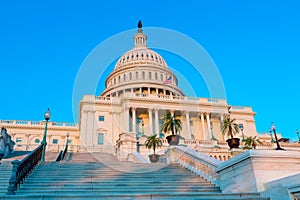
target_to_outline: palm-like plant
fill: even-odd
[[[182,127],[181,120],[176,118],[175,114],[172,115],[170,112],[168,112],[163,119],[163,124],[161,126],[161,131],[165,133],[169,132],[170,130],[172,133],[172,135],[174,135],[178,133],[178,132],[182,130]]]
[[[147,137],[147,140],[145,142],[146,148],[150,149],[153,148],[153,152],[155,152],[152,154],[155,154],[156,148],[158,148],[162,146],[162,142],[161,138],[157,137],[157,134]]]
[[[239,127],[237,123],[235,123],[235,119],[230,119],[230,116],[228,115],[224,118],[221,128],[221,130],[224,136],[225,135],[230,136],[231,138],[238,133],[239,133]]]
[[[251,136],[247,138],[245,142],[245,145],[252,148],[256,149],[256,146],[259,144],[264,144],[256,137],[258,136],[251,137],[253,136]]]

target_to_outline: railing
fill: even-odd
[[[182,166],[208,180],[217,185],[219,185],[217,178],[217,173],[216,175],[215,169],[223,162],[213,158],[195,151],[187,147],[178,146],[174,146],[167,149],[165,153],[166,153],[168,162],[180,164]]]
[[[0,124],[13,125],[28,125],[33,126],[31,125],[38,126],[43,126],[45,125],[45,121],[34,121],[18,120],[0,120]],[[64,127],[77,127],[77,124],[75,123],[56,122],[49,122],[49,126]]]
[[[60,151],[60,152],[57,158],[56,157],[56,162],[58,162],[64,160],[66,154],[68,150],[68,146],[67,144],[64,150],[65,151]]]
[[[7,194],[11,195],[15,195],[20,185],[21,184],[22,184],[28,175],[32,172],[34,168],[41,160],[43,145],[41,144],[31,153],[22,160],[20,161],[18,160],[12,161],[13,168],[12,173],[12,175],[9,181],[9,185],[7,190],[8,190]]]

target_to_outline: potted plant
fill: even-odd
[[[257,137],[257,136],[252,137],[251,135],[250,137],[248,137],[245,141],[245,143],[246,147],[256,149],[256,146],[259,144],[263,144]]]
[[[237,123],[235,123],[235,119],[231,119],[229,115],[226,115],[224,119],[221,128],[221,132],[222,130],[223,135],[228,135],[226,136],[230,137],[230,138],[226,140],[230,149],[235,148],[239,148],[240,143],[240,139],[238,138],[234,138],[234,134],[235,136],[238,132],[239,134],[239,127]]]
[[[151,149],[152,147],[153,151],[153,154],[149,155],[149,158],[152,163],[154,163],[158,162],[159,158],[159,155],[155,154],[156,148],[158,148],[162,146],[162,142],[161,138],[157,137],[156,133],[155,135],[149,136],[145,142],[145,144],[146,148]]]
[[[172,113],[168,112],[163,119],[163,123],[161,126],[161,131],[165,133],[171,132],[173,134],[166,137],[166,138],[170,146],[171,145],[178,145],[179,143],[180,136],[176,134],[182,130],[182,126],[181,121],[180,119],[176,118],[175,114],[170,114]]]

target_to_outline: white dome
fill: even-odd
[[[175,75],[169,69],[164,59],[157,53],[151,49],[147,48],[146,44],[147,36],[143,32],[141,27],[142,26],[138,27],[138,33],[134,37],[134,48],[130,50],[120,57],[117,62],[113,71],[106,80],[106,88],[101,95],[108,96],[118,96],[118,94],[125,93],[128,91],[137,93],[140,92],[144,92],[145,88],[147,88],[148,93],[153,93],[154,90],[156,94],[172,94],[178,96],[182,96],[183,92],[177,87],[177,79]]]
[[[141,65],[145,64],[145,66],[149,67],[149,65],[154,66],[161,68],[166,69],[168,68],[166,63],[165,61],[159,54],[152,50],[146,47],[137,47],[139,48],[134,48],[131,50],[127,52],[122,56],[120,57],[115,66],[115,70],[120,70],[118,69],[124,68],[128,66],[135,65]]]

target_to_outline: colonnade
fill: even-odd
[[[126,132],[132,132],[136,133],[137,121],[137,114],[136,112],[137,108],[135,107],[125,107],[124,120],[125,124],[124,128]],[[202,112],[197,114],[199,116],[201,124],[203,135],[205,140],[209,140],[213,137],[212,128],[211,117],[211,113],[206,112]],[[149,124],[146,124],[149,126],[149,130],[151,135],[160,133],[159,118],[160,118],[159,113],[160,109],[149,109],[151,108],[147,109],[147,110],[149,118]],[[188,138],[186,139],[192,139],[192,132],[190,120],[190,115],[191,111],[184,111],[185,117],[185,125],[183,122],[182,126],[185,126],[187,131]],[[224,119],[224,114],[219,114],[220,118],[219,119],[221,123],[222,123]],[[167,111],[163,113],[170,112],[172,116],[173,115],[175,111],[171,110],[172,111]],[[129,124],[132,123],[132,130],[129,130]],[[131,111],[131,115],[132,117],[130,119],[130,109]]]
[[[138,88],[134,88],[121,90],[113,92],[109,95],[107,96],[114,97],[118,97],[122,94],[125,94],[127,92],[134,94],[149,94],[164,95],[164,96],[168,95],[172,96],[176,96],[179,95],[169,90],[156,88],[150,87],[140,87]]]

